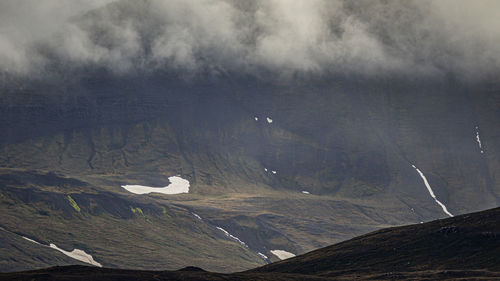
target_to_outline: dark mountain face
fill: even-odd
[[[202,79],[202,81],[181,80],[162,77],[85,79],[64,89],[43,89],[44,85],[29,86],[25,91],[13,91],[11,97],[3,97],[2,124],[5,132],[2,137],[6,152],[2,160],[4,166],[22,166],[23,154],[15,150],[28,140],[41,137],[63,136],[63,144],[54,152],[44,152],[43,158],[60,157],[71,144],[77,141],[85,143],[79,147],[87,152],[86,172],[95,173],[112,166],[110,159],[99,159],[96,154],[124,150],[133,158],[142,152],[127,150],[128,143],[140,141],[162,142],[168,139],[176,143],[164,148],[165,153],[177,154],[194,164],[213,166],[211,162],[192,159],[200,156],[218,157],[227,164],[229,157],[236,156],[272,170],[279,170],[273,181],[274,186],[298,191],[306,189],[316,194],[372,195],[387,192],[414,192],[413,197],[424,194],[423,183],[411,165],[415,164],[426,175],[439,196],[459,212],[491,207],[499,203],[498,190],[495,190],[495,147],[494,126],[496,111],[494,102],[497,98],[494,91],[486,85],[470,86],[451,81],[411,81],[400,79],[376,81],[342,78],[274,84],[247,78]],[[257,172],[262,182],[262,171],[253,170],[253,175],[246,175],[241,171],[232,174],[249,181],[255,181]],[[157,127],[168,127],[169,134],[151,141]],[[54,170],[73,169],[61,163],[44,163]],[[162,156],[150,153],[142,156],[146,162]],[[127,168],[143,163],[125,163],[127,159],[120,159]],[[220,178],[226,172],[222,168],[214,178]],[[482,148],[477,142],[476,133],[480,134]],[[195,171],[187,171],[193,179],[197,176]],[[38,168],[42,163],[33,163],[30,168]],[[95,147],[100,140],[102,147]],[[45,92],[52,95],[38,95]]]
[[[101,74],[75,79],[70,82],[6,84],[0,107],[2,187],[2,224],[6,229],[35,237],[35,230],[25,224],[37,220],[36,213],[47,222],[38,240],[50,242],[56,237],[70,248],[83,247],[106,266],[162,269],[193,265],[220,271],[246,269],[277,258],[269,251],[279,249],[297,254],[331,244],[380,227],[431,220],[448,216],[441,204],[453,215],[498,206],[500,193],[498,181],[500,143],[497,136],[499,91],[496,83],[465,84],[451,79],[428,79],[336,77],[271,82],[251,77],[230,76],[214,78],[180,78],[170,74],[118,77]],[[188,195],[139,195],[128,192],[119,186],[126,184],[165,186],[174,174],[188,179],[191,185]],[[188,260],[180,258],[192,240],[214,238],[214,250],[231,257],[230,252],[239,247],[239,254],[223,265],[207,252],[192,254]],[[119,228],[125,226],[132,236],[123,235],[111,248],[124,250],[115,253],[104,243],[97,242],[93,236],[105,224]],[[175,236],[197,228],[185,242],[173,245],[158,234],[162,227]],[[79,224],[87,226],[63,234],[55,222],[74,226]],[[216,227],[222,228],[245,243],[246,248],[220,231]],[[157,261],[171,257],[173,247],[178,251],[176,259],[165,263]],[[157,257],[145,255],[154,244],[158,249]],[[81,210],[76,212],[67,196],[71,196]],[[192,216],[194,212],[203,219],[203,226]],[[107,236],[117,235],[117,230],[106,229]],[[135,209],[140,208],[147,218],[142,218]],[[167,207],[170,218],[160,210]],[[133,259],[127,258],[130,253],[138,253]],[[424,176],[432,190],[426,188]],[[266,259],[259,258],[258,253],[266,255]]]

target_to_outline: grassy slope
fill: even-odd
[[[167,204],[153,203],[141,198],[129,198],[110,193],[93,193],[91,187],[87,187],[87,192],[69,193],[71,186],[65,186],[65,192],[56,191],[57,186],[39,188],[31,184],[27,187],[17,187],[6,184],[1,191],[1,221],[4,228],[13,232],[32,238],[45,244],[54,243],[66,250],[77,248],[84,250],[105,266],[117,267],[125,265],[130,268],[169,269],[179,268],[189,263],[220,271],[239,270],[263,264],[262,260],[254,253],[230,240],[211,226],[197,220],[187,209]],[[4,255],[14,260],[18,258],[15,251]],[[19,266],[13,264],[10,268],[6,265],[2,270],[12,270]],[[71,194],[74,204],[68,199],[67,194]],[[74,203],[78,204],[79,212],[75,208]]]
[[[18,271],[48,267],[56,265],[71,265],[78,264],[83,265],[83,263],[79,262],[60,253],[55,250],[27,241],[17,234],[8,231],[0,228],[0,255],[2,258],[0,261],[0,271]]]
[[[30,280],[34,278],[40,280],[209,280],[384,280],[500,280],[500,258],[497,254],[500,250],[500,230],[497,223],[500,216],[500,208],[482,212],[464,215],[449,219],[434,221],[429,223],[384,229],[290,259],[268,265],[246,272],[230,274],[221,274],[206,272],[196,268],[190,268],[175,272],[169,271],[158,272],[103,269],[77,266],[52,268],[29,272],[0,274],[2,280]]]
[[[193,194],[175,196],[155,195],[137,196],[118,188],[117,192],[108,192],[85,182],[56,175],[7,169],[0,177],[2,183],[0,211],[3,227],[47,244],[53,242],[67,250],[78,248],[85,250],[106,266],[151,269],[174,269],[189,265],[201,266],[209,270],[224,271],[242,270],[261,265],[265,262],[257,256],[256,252],[265,253],[273,262],[278,259],[268,252],[273,249],[284,249],[298,254],[348,238],[354,233],[362,233],[375,229],[381,224],[392,225],[390,221],[377,220],[374,208],[361,201],[348,202],[328,197],[280,191],[269,191],[257,194],[229,193],[225,195],[200,196]],[[241,246],[224,236],[215,226],[222,227],[245,242],[250,249]],[[196,220],[192,211],[203,217],[203,221]],[[392,224],[398,222],[394,217]]]

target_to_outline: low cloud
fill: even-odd
[[[473,79],[498,73],[500,66],[500,2],[495,0],[428,0],[408,1],[363,0],[357,1],[325,0],[274,0],[250,1],[210,0],[122,0],[118,1],[104,0],[48,0],[44,1],[26,0],[5,0],[0,3],[0,71],[7,74],[36,76],[52,71],[76,71],[85,67],[105,68],[117,74],[133,71],[152,71],[166,69],[190,74],[236,72],[249,74],[264,71],[282,76],[299,74],[318,75],[341,73],[354,73],[369,76],[387,74],[431,75],[449,73]]]

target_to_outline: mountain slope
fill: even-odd
[[[422,224],[384,229],[283,261],[271,264],[245,272],[229,274],[221,274],[206,272],[198,268],[187,268],[172,272],[137,271],[113,269],[102,269],[79,266],[58,267],[29,272],[9,273],[0,274],[2,280],[30,280],[34,277],[38,280],[166,280],[354,280],[416,280],[461,280],[465,279],[484,280],[493,280],[500,279],[500,258],[497,253],[500,249],[500,229],[497,222],[500,218],[500,208]]]
[[[0,228],[0,239],[1,243],[0,252],[0,256],[2,256],[2,260],[0,263],[0,271],[19,271],[53,266],[56,265],[60,266],[65,265],[85,264],[75,260],[47,247],[33,243],[19,235],[9,232],[4,229]]]
[[[57,260],[59,253],[47,247],[52,243],[67,251],[80,249],[93,256],[96,261],[105,266],[118,267],[124,264],[132,268],[160,269],[181,267],[186,263],[185,256],[190,256],[189,261],[196,265],[226,271],[236,268],[244,269],[262,264],[262,259],[252,252],[229,239],[212,225],[199,221],[189,209],[160,202],[153,202],[102,191],[96,191],[94,186],[88,183],[51,174],[42,174],[31,172],[4,170],[0,177],[0,181],[3,185],[1,192],[2,227],[10,234],[0,248],[6,261],[2,265],[2,271],[11,271],[18,268],[28,269],[39,268],[47,265],[82,264],[75,260],[63,259],[64,263]],[[35,250],[30,257],[29,251],[9,251],[9,247],[21,247],[27,243],[36,248],[45,245],[44,254],[53,253],[52,263],[39,263],[39,255]],[[20,238],[24,236],[34,240],[30,242]],[[133,241],[141,242],[136,245]],[[225,255],[232,252],[232,256]]]

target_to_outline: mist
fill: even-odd
[[[297,75],[324,75],[342,73],[370,76],[387,75],[436,76],[450,73],[465,79],[476,79],[497,74],[500,68],[500,2],[494,0],[384,1],[363,0],[357,1],[326,0],[288,1],[279,0],[263,1],[185,0],[119,0],[68,1],[62,0],[37,1],[29,0],[8,0],[0,2],[0,72],[11,75],[37,77],[50,72],[73,71],[91,68],[103,68],[115,74],[120,75],[136,71],[151,72],[162,69],[188,74],[208,73],[214,75],[230,72],[254,74],[264,71],[282,77]]]

